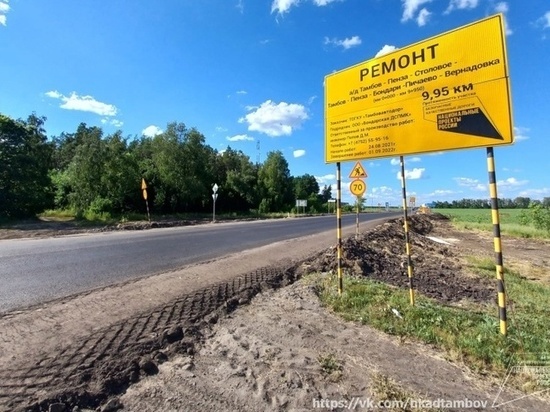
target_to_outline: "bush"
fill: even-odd
[[[541,204],[530,204],[531,214],[531,220],[535,228],[539,229],[544,230],[550,233],[550,208],[542,206]]]
[[[84,214],[84,218],[91,221],[98,220],[102,220],[102,221],[111,219],[111,214],[113,207],[112,202],[108,199],[99,197],[94,199],[91,203],[89,207]]]

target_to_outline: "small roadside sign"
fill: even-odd
[[[359,161],[358,160],[350,173],[349,178],[357,179],[368,178],[367,173]]]
[[[354,179],[350,184],[350,190],[353,195],[357,196],[361,196],[365,193],[367,186],[365,182],[363,180],[359,179]]]
[[[148,196],[147,195],[147,185],[144,179],[142,178],[141,186],[143,199],[146,200],[147,200]]]
[[[149,222],[151,221],[150,217],[150,213],[149,209],[148,200],[147,186],[146,182],[144,178],[142,178],[141,184],[142,196],[146,203],[148,220]]]

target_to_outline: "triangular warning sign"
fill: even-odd
[[[503,138],[498,132],[483,112],[480,107],[473,107],[473,108],[438,114],[437,117],[437,130],[470,135],[503,140]]]
[[[356,163],[351,172],[349,176],[349,178],[359,179],[362,178],[366,178],[368,177],[366,171],[363,167],[360,162],[356,162]]]

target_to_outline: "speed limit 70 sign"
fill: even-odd
[[[365,193],[366,189],[366,184],[363,180],[359,179],[354,179],[350,184],[350,190],[353,195],[357,196],[361,196]]]

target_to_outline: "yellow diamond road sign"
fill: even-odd
[[[366,171],[363,167],[360,162],[356,162],[356,163],[351,172],[350,173],[349,178],[356,178],[354,179],[366,178],[368,177]]]
[[[507,65],[503,16],[499,14],[364,62],[325,77],[325,159],[326,163],[477,147],[493,146],[513,143],[509,78]]]

